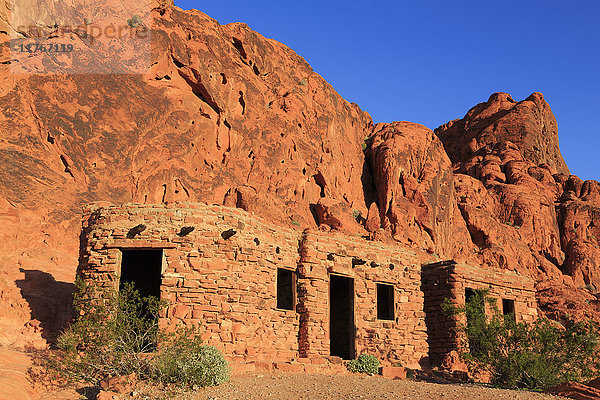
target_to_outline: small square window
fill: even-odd
[[[281,268],[277,268],[277,308],[287,310],[294,310],[295,302],[295,297],[296,275],[294,271]]]
[[[377,283],[377,319],[384,320],[394,320],[394,286],[390,284]]]

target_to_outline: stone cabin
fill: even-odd
[[[424,306],[428,336],[430,363],[434,365],[440,365],[451,351],[456,350],[461,338],[456,333],[456,328],[465,321],[445,315],[440,305],[445,299],[449,299],[456,305],[463,306],[477,291],[484,290],[488,291],[486,297],[493,299],[496,309],[506,316],[514,317],[516,322],[532,322],[538,317],[537,304],[535,296],[534,282],[529,278],[520,275],[513,271],[487,269],[460,264],[450,260],[424,265],[422,271],[422,286],[424,294]],[[487,315],[493,314],[492,305],[486,303],[485,310]]]
[[[307,229],[303,231],[278,227],[240,209],[197,203],[181,203],[165,205],[92,203],[85,210],[81,237],[79,276],[102,287],[118,288],[120,281],[133,282],[143,295],[156,295],[170,303],[159,323],[174,326],[180,323],[200,323],[204,341],[220,348],[237,369],[272,368],[312,372],[343,359],[351,359],[362,353],[374,354],[383,364],[419,368],[438,362],[456,345],[447,333],[452,324],[439,314],[439,304],[447,296],[464,303],[465,290],[492,286],[494,294],[511,304],[519,319],[528,320],[536,316],[533,280],[503,271],[492,272],[448,262],[422,266],[417,260],[427,256],[397,245],[388,245],[345,234]]]

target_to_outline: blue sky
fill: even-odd
[[[302,56],[346,99],[357,103],[378,122],[406,120],[423,124],[433,129],[450,120],[461,117],[475,104],[487,100],[490,94],[501,91],[510,93],[515,100],[522,100],[535,91],[542,92],[552,108],[558,122],[561,151],[572,173],[584,179],[600,179],[600,141],[598,117],[600,113],[600,19],[600,2],[596,0],[516,0],[490,1],[432,0],[360,2],[356,1],[252,1],[224,0],[209,2],[193,0],[176,0],[175,4],[185,9],[197,8],[222,23],[245,22],[255,31],[286,44]]]

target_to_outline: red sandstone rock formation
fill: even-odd
[[[594,387],[575,382],[566,382],[546,390],[546,393],[578,400],[596,400],[600,399],[600,390]]]
[[[1,67],[0,118],[1,144],[0,214],[4,228],[1,234],[3,280],[1,285],[4,311],[0,323],[15,332],[0,338],[1,343],[13,343],[19,330],[33,331],[23,326],[37,310],[13,282],[28,280],[22,270],[41,270],[52,273],[58,281],[71,282],[77,261],[81,206],[91,201],[159,203],[183,200],[233,204],[287,226],[315,226],[317,204],[326,204],[333,215],[329,221],[353,222],[352,211],[368,214],[362,182],[372,180],[363,170],[364,158],[361,144],[371,129],[371,118],[356,105],[346,102],[300,57],[285,46],[253,32],[244,24],[221,25],[199,11],[184,11],[169,5],[153,9],[153,66],[143,75],[13,75],[5,62]],[[355,222],[349,229],[362,230]]]
[[[420,247],[445,258],[461,258],[472,252],[473,245],[470,240],[464,222],[456,205],[454,184],[450,161],[440,141],[431,130],[423,126],[409,122],[397,122],[390,124],[377,124],[374,129],[374,135],[369,139],[370,155],[382,226],[390,231],[394,238],[399,242]]]
[[[514,155],[511,159],[524,159],[536,165],[547,164],[550,173],[561,173],[569,175],[569,171],[559,151],[557,125],[556,120],[549,106],[545,101],[541,93],[534,93],[525,100],[520,102],[514,101],[508,93],[494,93],[487,102],[478,104],[469,111],[463,119],[452,121],[435,130],[444,142],[446,150],[453,163],[459,162],[464,163],[479,155],[487,153],[494,147],[505,144],[509,147],[509,142],[517,146],[521,157]],[[470,163],[466,168],[475,166]],[[504,148],[504,152],[511,152]]]
[[[535,277],[541,282],[538,292],[542,308],[555,317],[566,312],[573,318],[600,316],[600,303],[598,294],[600,266],[597,235],[600,206],[598,199],[598,182],[592,181],[583,182],[578,178],[570,175],[559,150],[556,120],[541,94],[535,93],[524,101],[516,102],[507,94],[497,93],[471,109],[463,119],[453,121],[436,129],[452,162],[455,173],[456,199],[474,243],[479,249],[479,253],[485,263],[516,270]]]
[[[538,292],[544,308],[557,317],[567,306],[559,301],[566,292],[581,311],[600,319],[600,304],[592,292],[600,290],[599,224],[600,196],[598,182],[584,182],[570,175],[558,148],[557,124],[549,107],[539,93],[518,104],[505,94],[494,94],[488,102],[477,105],[461,120],[452,121],[433,132],[422,126],[406,122],[373,125],[369,115],[341,98],[302,58],[283,45],[254,32],[242,23],[222,26],[199,11],[183,11],[169,4],[155,4],[152,13],[152,65],[141,75],[11,75],[7,45],[0,54],[0,171],[0,224],[0,300],[0,344],[41,344],[40,335],[50,339],[66,315],[69,290],[77,263],[81,206],[92,201],[157,203],[183,201],[201,201],[240,207],[283,226],[318,227],[400,242],[443,258],[454,258],[517,270],[545,282]],[[44,306],[44,293],[53,294],[54,307]],[[5,44],[8,30],[0,30],[0,39]]]

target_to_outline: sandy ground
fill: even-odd
[[[356,375],[331,375],[275,372],[277,373],[252,373],[232,377],[230,381],[220,386],[201,389],[193,393],[174,393],[168,394],[154,386],[148,387],[144,390],[134,389],[132,393],[121,394],[120,399],[130,399],[151,400],[169,398],[184,400],[238,400],[268,399],[279,400],[364,399],[427,400],[450,399],[462,400],[479,399],[564,399],[564,398],[529,392],[497,389],[474,385],[439,384],[401,380],[394,380],[378,376]],[[26,372],[31,362],[25,353],[0,348],[0,400],[76,400],[83,397],[72,389],[55,391],[50,393],[35,393]]]
[[[473,385],[461,385],[439,384],[401,380],[393,380],[376,376],[354,375],[280,374],[250,374],[242,376],[233,377],[231,381],[218,387],[208,388],[197,392],[195,398],[203,400],[257,399],[297,400],[304,399],[364,399],[427,400],[450,399],[462,400],[479,399],[529,399],[536,400],[563,399],[565,398],[530,392],[499,389]]]

